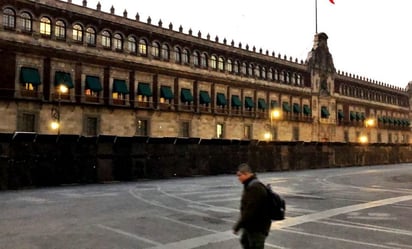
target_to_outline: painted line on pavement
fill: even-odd
[[[332,209],[313,213],[296,217],[291,217],[284,220],[272,223],[271,230],[280,229],[285,227],[289,227],[299,225],[304,223],[311,222],[328,218],[342,214],[376,207],[381,206],[392,204],[400,202],[412,200],[412,195],[406,195],[408,196],[403,196],[392,198],[385,199],[359,204]]]
[[[118,234],[119,234],[135,239],[139,240],[152,245],[158,246],[162,245],[161,243],[147,239],[125,231],[107,226],[100,224],[95,225],[100,228],[114,232]]]

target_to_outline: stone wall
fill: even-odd
[[[253,140],[234,140],[187,138],[118,137],[112,136],[85,137],[74,135],[43,135],[32,133],[20,133],[8,134],[2,133],[0,137],[0,189],[16,189],[28,187],[49,186],[78,183],[82,184],[87,183],[118,181],[132,181],[140,179],[153,179],[205,175],[234,174],[238,165],[242,162],[248,162],[257,172],[299,170],[323,168],[405,163],[412,162],[412,146],[408,144],[374,144],[364,145],[353,143],[317,143],[295,142],[268,142]]]

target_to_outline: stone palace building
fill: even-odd
[[[81,7],[69,1],[51,0],[1,0],[0,5],[1,10],[0,27],[0,52],[2,60],[0,67],[0,133],[33,132],[40,134],[75,134],[85,136],[111,135],[122,136],[177,137],[213,138],[251,140],[352,142],[367,141],[373,143],[408,143],[412,142],[410,126],[412,83],[404,89],[336,70],[329,50],[325,33],[315,34],[312,48],[305,61],[299,60],[239,43],[174,26],[149,19],[142,21],[138,14],[131,19],[125,9],[122,16],[116,15],[114,7],[107,12],[102,11],[100,4],[91,8],[85,0]]]

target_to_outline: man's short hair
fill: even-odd
[[[253,173],[252,169],[250,167],[247,163],[241,163],[238,167],[238,171],[242,173]]]

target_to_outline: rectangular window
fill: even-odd
[[[88,136],[96,136],[98,135],[99,119],[96,117],[86,117],[85,124],[85,135]]]
[[[22,113],[19,115],[19,119],[17,125],[17,131],[26,132],[36,132],[36,114],[32,113]]]
[[[345,142],[349,142],[349,135],[348,131],[344,131],[344,140]]]
[[[224,138],[224,124],[217,124],[216,129],[216,137],[219,138]]]
[[[140,119],[138,119],[136,123],[136,135],[139,136],[148,136],[148,120]]]
[[[292,129],[293,135],[293,140],[295,141],[299,141],[299,127],[293,127],[293,131]]]
[[[244,128],[244,139],[252,139],[252,126],[250,125],[245,125]]]
[[[388,135],[388,143],[392,143],[392,135],[390,132]]]
[[[181,128],[180,135],[182,137],[190,137],[190,123],[185,121],[186,122],[182,122],[181,124]]]
[[[377,142],[380,143],[382,142],[382,137],[381,133],[378,133],[377,136]]]

